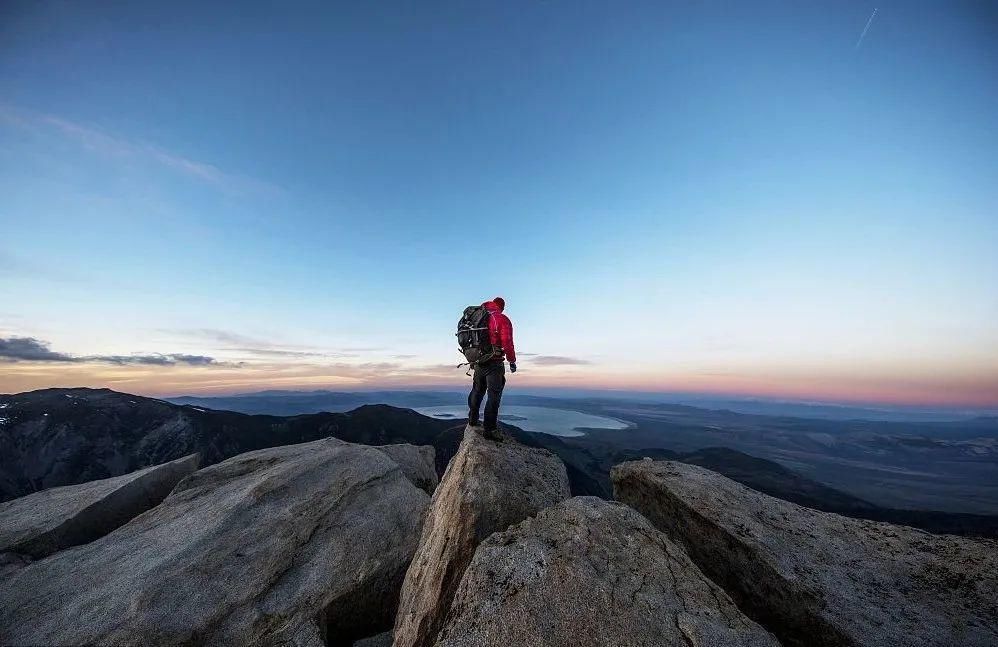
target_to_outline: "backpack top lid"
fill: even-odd
[[[464,324],[468,324],[477,325],[489,317],[490,313],[484,305],[472,305],[465,308],[459,325]]]

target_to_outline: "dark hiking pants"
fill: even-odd
[[[483,426],[486,431],[497,430],[499,409],[502,392],[506,381],[505,376],[504,362],[500,360],[495,360],[476,367],[473,374],[473,386],[468,398],[469,410],[469,423],[477,424],[482,400],[487,392],[488,398],[485,406]]]

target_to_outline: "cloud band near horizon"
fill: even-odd
[[[12,362],[75,363],[106,363],[120,366],[135,365],[164,366],[184,365],[191,366],[213,366],[222,365],[214,358],[209,356],[178,353],[161,354],[103,355],[95,355],[77,356],[51,350],[48,343],[33,337],[9,337],[0,339],[0,361]]]

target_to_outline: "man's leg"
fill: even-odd
[[[469,412],[468,416],[469,424],[474,426],[479,424],[479,414],[482,400],[486,392],[487,388],[486,380],[484,375],[482,369],[476,366],[474,370],[473,377],[472,387],[468,398]]]
[[[498,424],[498,413],[503,389],[505,384],[504,365],[500,360],[487,365],[487,373],[485,377],[486,387],[488,395],[484,413],[484,431],[496,431]]]

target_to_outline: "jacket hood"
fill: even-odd
[[[502,311],[495,302],[490,300],[483,303],[482,306],[486,308],[490,313],[497,313]]]

